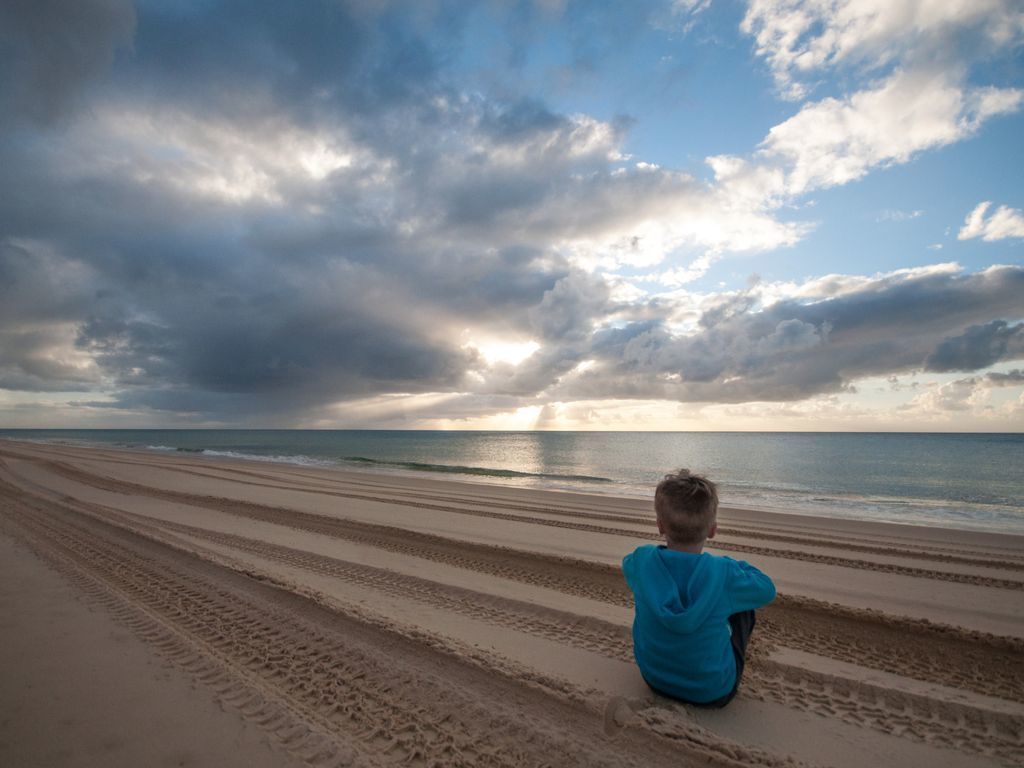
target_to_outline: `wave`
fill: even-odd
[[[304,455],[267,455],[255,454],[226,450],[201,449],[203,455],[210,456],[276,463],[282,463],[320,467],[335,466],[336,463],[326,459],[320,459]]]
[[[271,455],[185,446],[149,445],[150,450],[201,454],[205,456],[319,467],[337,466],[339,462],[367,466],[399,469],[409,471],[470,475],[497,478],[530,478],[566,482],[589,483],[615,483],[611,478],[588,475],[533,472],[486,467],[438,464],[412,461],[375,459],[361,456],[350,456],[337,460],[313,457],[306,455]]]
[[[802,490],[782,490],[772,486],[757,487],[752,485],[742,486],[735,483],[725,489],[741,496],[788,501],[829,504],[889,507],[914,507],[956,510],[970,508],[1020,511],[1024,506],[1024,499],[1015,499],[989,494],[963,494],[953,497],[918,496],[908,495],[900,496],[876,494],[860,494],[849,492],[822,493],[811,489]]]
[[[612,479],[606,477],[576,474],[542,473],[495,468],[439,464],[409,461],[395,461],[375,459],[359,456],[344,457],[344,461],[356,464],[390,467],[415,471],[471,475],[501,478],[530,478],[593,483],[614,483]]]
[[[1024,534],[1024,517],[1021,506],[1015,503],[999,503],[988,500],[969,502],[939,499],[842,494],[808,494],[768,492],[753,493],[748,490],[744,493],[724,493],[722,499],[723,506],[821,517],[877,521],[881,522]]]
[[[219,450],[207,448],[184,446],[148,445],[147,450],[167,452],[178,452],[196,454],[213,457],[228,458],[252,461],[293,464],[304,466],[314,466],[319,467],[336,466],[336,462],[303,455],[272,455],[258,454],[228,450]]]

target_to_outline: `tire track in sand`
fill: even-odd
[[[557,505],[532,505],[506,502],[491,496],[463,491],[439,494],[424,490],[403,492],[389,485],[341,477],[329,485],[323,484],[323,478],[295,473],[319,483],[304,485],[295,484],[285,485],[272,475],[232,467],[230,472],[267,480],[263,483],[236,479],[231,482],[280,490],[322,493],[326,495],[346,496],[339,488],[355,488],[366,492],[374,492],[381,501],[402,504],[408,501],[425,500],[472,505],[551,515],[571,519],[597,520],[653,527],[654,519],[599,511],[564,503]],[[732,536],[865,553],[979,567],[994,567],[1014,571],[1024,571],[1024,557],[1016,557],[1008,553],[1001,553],[996,557],[979,557],[976,551],[915,543],[913,549],[880,545],[877,541],[847,536],[835,539],[797,535],[790,532],[780,532],[768,526],[731,522],[718,528],[718,536]],[[172,465],[169,469],[186,474],[217,480],[224,479],[222,475]]]
[[[754,647],[751,656],[751,674],[743,686],[749,695],[888,734],[941,745],[962,752],[989,755],[1010,763],[1024,751],[1024,720],[1009,715],[982,711],[967,705],[896,691],[807,670],[766,659]],[[229,534],[213,533],[192,527],[172,524],[170,529],[289,566],[369,587],[400,598],[410,598],[433,607],[623,661],[632,662],[632,643],[628,627],[542,608],[530,603],[504,599],[388,571]]]
[[[893,617],[877,612],[825,603],[807,598],[783,595],[761,612],[763,619],[760,634],[765,641],[909,677],[1024,702],[1024,641],[935,624],[926,620]],[[454,540],[379,526],[379,530],[361,529],[348,540],[389,551],[632,609],[633,599],[618,567]]]
[[[602,736],[600,719],[594,712],[411,639],[330,610],[305,597],[273,587],[57,505],[23,498],[12,504],[5,494],[0,520],[67,572],[74,571],[99,601],[113,607],[116,616],[219,694],[220,698],[275,735],[286,748],[314,764],[518,766],[527,765],[610,766],[678,764],[680,758],[709,766],[784,765],[792,762],[695,733],[690,742],[627,730],[611,743]]]
[[[354,528],[360,527],[381,529],[386,527],[318,515],[295,510],[220,497],[214,497],[156,488],[85,472],[65,463],[31,457],[32,461],[42,464],[55,473],[74,481],[116,493],[138,495],[210,509],[312,532],[349,538]],[[922,578],[1014,590],[1024,590],[1024,581],[927,569],[806,552],[715,541],[713,549],[761,555]],[[662,539],[656,532],[640,532],[590,524],[463,508],[417,501],[400,502],[405,506],[501,520],[657,541]],[[393,503],[379,497],[345,493],[342,497],[381,503]]]
[[[745,676],[745,688],[751,696],[826,717],[840,717],[845,721],[895,736],[928,743],[957,751],[990,756],[1009,766],[1024,765],[1024,718],[981,710],[955,702],[944,701],[826,674],[812,672],[767,659],[753,659]]]
[[[768,660],[752,646],[750,672],[744,686],[744,694],[888,734],[936,744],[962,752],[987,755],[1009,762],[1024,749],[1024,719],[980,710],[970,706],[889,690]],[[469,590],[249,538],[161,520],[156,527],[224,546],[281,564],[313,572],[404,599],[410,599],[435,608],[627,662],[633,661],[629,630],[621,626],[548,609],[520,601],[490,596]],[[148,526],[152,519],[91,505],[90,513]]]
[[[1010,763],[1024,751],[1024,720],[1006,714],[983,712],[971,706],[887,689],[768,660],[753,647],[750,668],[752,672],[743,687],[751,696],[893,735],[936,744],[958,751],[992,756]],[[492,596],[419,578],[243,537],[172,523],[159,526],[272,561],[374,589],[399,598],[412,599],[439,609],[629,663],[633,662],[631,637],[628,627],[543,608],[534,604]]]
[[[205,470],[202,465],[173,463],[169,465],[157,465],[165,470],[200,478],[225,481],[225,474],[236,476],[226,481],[241,485],[324,495],[340,498],[370,499],[386,503],[414,506],[416,501],[444,503],[444,509],[471,514],[474,510],[453,506],[457,504],[485,506],[489,509],[502,509],[543,514],[575,520],[597,520],[643,526],[653,526],[653,521],[628,515],[596,511],[565,503],[556,506],[506,502],[488,495],[464,491],[435,493],[425,489],[407,493],[390,485],[342,476],[327,485],[324,478],[299,472],[288,473],[313,482],[305,484],[283,484],[280,477],[252,470],[228,466],[217,467],[220,473]],[[1007,552],[981,558],[976,551],[915,543],[913,549],[882,545],[866,539],[847,536],[832,538],[801,536],[760,525],[731,523],[719,529],[719,536],[732,536],[887,556],[978,567],[995,568],[1013,571],[1024,571],[1024,559]],[[116,458],[109,461],[119,464],[152,467],[154,463]]]
[[[629,662],[633,660],[629,629],[606,621],[546,608],[536,604],[492,595],[372,566],[360,564],[233,534],[221,533],[182,524],[158,521],[156,527],[243,552],[267,560],[368,588],[396,598],[411,599],[435,608],[596,653],[607,657]]]
[[[934,624],[928,621],[899,618],[795,596],[781,596],[763,611],[761,635],[766,641],[883,671],[1017,701],[1024,701],[1024,641]],[[327,536],[590,599],[631,608],[633,600],[618,567],[449,539],[440,536],[228,500],[183,494],[191,500],[206,501],[207,508]],[[136,492],[113,480],[108,490]]]

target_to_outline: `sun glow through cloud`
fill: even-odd
[[[498,363],[502,363],[517,366],[540,349],[540,344],[533,340],[518,342],[492,340],[484,342],[474,342],[466,345],[470,348],[477,350],[484,358],[488,365],[492,366]]]

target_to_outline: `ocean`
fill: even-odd
[[[1024,434],[641,432],[528,432],[304,430],[20,430],[0,430],[0,437],[78,444],[96,444],[190,454],[211,460],[226,457],[378,472],[437,476],[507,485],[641,497],[652,497],[654,484],[667,472],[682,467],[704,473],[720,484],[722,504],[790,513],[1024,534]]]

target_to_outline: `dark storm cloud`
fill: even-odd
[[[265,267],[246,284],[236,283],[234,295],[223,295],[220,283],[195,285],[196,293],[150,297],[146,308],[159,318],[159,322],[90,319],[81,328],[77,346],[92,353],[99,364],[125,384],[139,383],[132,371],[149,379],[192,387],[200,391],[262,394],[284,400],[293,396],[346,397],[370,392],[409,391],[456,386],[467,361],[467,352],[430,335],[432,324],[428,308],[421,305],[419,314],[395,310],[410,303],[384,276],[343,268],[317,288],[305,272]]]
[[[85,360],[75,360],[59,352],[74,335],[73,323],[79,319],[95,298],[91,290],[89,272],[77,264],[45,251],[33,253],[26,246],[0,241],[0,389],[39,391],[65,391],[86,390],[98,384],[96,370],[82,367]]]
[[[118,148],[81,146],[8,133],[0,150],[7,177],[0,195],[0,266],[4,343],[0,357],[1,386],[36,391],[77,388],[94,378],[53,360],[52,349],[64,345],[63,356],[87,355],[122,391],[121,401],[190,409],[182,400],[224,405],[203,392],[261,396],[260,407],[283,407],[287,400],[336,399],[363,392],[449,388],[457,384],[470,354],[442,336],[433,307],[449,294],[467,296],[466,286],[428,263],[441,254],[416,252],[394,241],[391,221],[365,223],[346,213],[359,194],[334,191],[329,200],[342,214],[316,220],[259,203],[243,206],[194,199],[174,186],[173,173],[186,158],[117,157]],[[133,55],[110,78],[108,95],[115,107],[123,97],[176,109],[224,112],[232,118],[286,115],[285,121],[315,121],[355,105],[357,114],[420,98],[437,67],[416,25],[446,23],[443,9],[425,21],[409,13],[373,14],[327,2],[301,8],[286,3],[142,4]],[[4,54],[19,65],[9,72],[32,75],[33,115],[52,117],[88,78],[98,77],[135,16],[117,17],[115,3],[80,4],[61,17],[60,8],[42,3],[8,6]],[[518,275],[513,258],[505,281],[489,261],[462,254],[471,278],[485,272],[495,279],[481,294],[498,312],[522,292],[540,297],[560,276]],[[81,150],[111,151],[112,173],[101,165],[76,173],[68,167],[92,160]],[[92,288],[54,276],[81,272]],[[24,95],[5,80],[4,98],[19,99]],[[77,57],[43,42],[62,39]]]
[[[27,325],[77,320],[94,299],[89,271],[80,264],[57,253],[23,243],[0,241],[0,321],[5,329],[20,324]]]
[[[971,326],[960,335],[944,339],[925,361],[925,370],[941,372],[958,371],[971,371],[990,366],[1007,356],[1014,358],[1024,355],[1024,324],[1010,325],[1001,319],[982,325]]]
[[[455,3],[371,3],[318,0],[301,3],[282,3],[271,0],[232,0],[172,3],[145,0],[141,5],[132,67],[121,73],[119,79],[139,92],[149,91],[163,100],[201,105],[202,109],[249,120],[259,114],[276,115],[285,109],[293,119],[315,120],[343,110],[362,117],[397,103],[421,102],[434,94],[439,67],[457,41],[464,10]]]
[[[26,276],[29,261],[53,261],[56,273],[76,266],[85,280],[71,284],[21,277],[5,331],[18,337],[5,346],[6,387],[39,391],[73,387],[100,377],[117,389],[115,405],[202,413],[281,412],[368,394],[465,389],[466,372],[482,363],[459,335],[468,328],[498,333],[584,336],[590,319],[601,313],[607,294],[602,282],[574,272],[539,240],[522,240],[507,228],[490,227],[486,244],[460,236],[460,217],[475,232],[510,210],[530,211],[545,200],[552,170],[565,173],[601,164],[609,142],[535,101],[455,102],[437,74],[449,51],[458,46],[459,15],[440,5],[428,12],[404,5],[373,7],[324,2],[301,8],[286,3],[141,4],[132,53],[112,73],[95,116],[107,114],[115,133],[106,145],[89,121],[54,143],[50,138],[8,134],[0,150],[9,181],[0,192],[0,233],[8,250],[3,267]],[[204,129],[203,146],[235,151],[234,138],[258,145],[294,128],[351,138],[370,155],[312,185],[292,168],[272,178],[270,193],[287,193],[288,206],[257,198],[235,201],[194,194],[190,186],[216,158],[190,157],[174,142],[175,131]],[[561,351],[550,361],[519,373],[517,391],[535,391],[574,361]],[[504,169],[463,149],[467,132],[478,145],[525,156]],[[89,377],[41,361],[61,343],[63,357],[93,361]],[[398,232],[403,220],[421,221],[413,238]],[[56,329],[26,326],[34,312]],[[384,179],[368,189],[365,180],[374,173]],[[587,141],[597,149],[576,152]]]
[[[559,66],[548,65],[543,69],[544,87],[569,91],[585,86],[610,64],[614,67],[634,54],[636,41],[652,26],[667,30],[679,29],[678,18],[671,4],[655,0],[634,0],[628,3],[598,3],[575,0],[549,2],[535,1],[495,3],[490,8],[503,31],[502,39],[495,41],[493,55],[500,58],[505,67],[515,72],[519,81],[528,74],[526,67],[530,62],[531,44],[548,35],[552,18],[559,18],[565,29],[566,60]],[[642,86],[661,96],[678,83],[679,70],[673,67],[669,73],[653,73]]]
[[[99,382],[94,372],[76,367],[73,363],[53,358],[51,350],[58,349],[67,342],[66,336],[57,329],[44,327],[40,328],[0,329],[0,389],[42,392],[69,391],[86,391],[96,387]]]
[[[63,117],[79,103],[84,89],[107,72],[118,49],[124,49],[131,39],[135,24],[135,13],[130,0],[6,0],[0,6],[0,124],[14,122],[24,118],[44,125]]]
[[[508,105],[491,107],[483,115],[480,121],[480,130],[494,141],[510,143],[534,136],[540,133],[549,133],[557,131],[570,125],[570,121],[564,116],[553,113],[541,102],[534,99],[523,99]]]
[[[1024,384],[1024,370],[1016,369],[1004,373],[994,372],[986,373],[985,380],[992,386],[1000,387],[1005,386],[1015,386]]]

